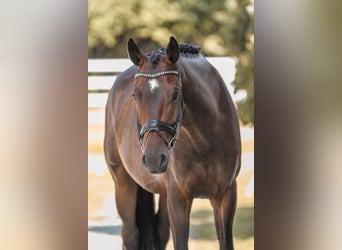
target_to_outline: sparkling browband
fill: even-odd
[[[135,78],[142,77],[153,78],[157,78],[165,75],[172,74],[177,75],[178,77],[179,73],[179,72],[175,70],[171,70],[173,71],[164,71],[156,73],[139,73],[135,74]]]

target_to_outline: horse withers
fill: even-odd
[[[104,151],[107,164],[114,180],[117,210],[123,222],[122,231],[123,249],[132,250],[160,250],[165,249],[171,228],[175,250],[188,250],[189,218],[193,198],[206,198],[210,200],[214,213],[216,230],[221,250],[233,249],[232,225],[236,206],[237,195],[236,178],[240,170],[241,150],[239,123],[234,104],[222,79],[218,72],[200,53],[198,47],[188,44],[178,44],[175,38],[171,37],[167,47],[145,55],[131,38],[128,42],[128,54],[134,65],[118,76],[109,94],[106,109]],[[160,194],[158,212],[154,212],[154,194]]]

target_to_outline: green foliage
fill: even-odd
[[[246,9],[251,0],[184,0],[180,1],[156,0],[88,0],[88,54],[90,58],[127,57],[126,44],[130,37],[135,39],[144,52],[149,52],[167,44],[171,35],[175,36],[180,43],[190,43],[200,46],[204,55],[209,56],[233,56],[239,59],[234,84],[236,90],[243,89],[247,91],[247,101],[238,104],[240,118],[243,123],[253,123],[254,117],[253,79],[254,75],[254,55],[253,50],[254,42],[250,39],[253,32],[253,14],[248,13]]]
[[[240,120],[244,124],[254,124],[254,28],[254,12],[250,11],[250,12],[247,11],[251,3],[249,0],[238,0],[234,1],[228,1],[235,4],[228,5],[228,14],[232,21],[230,26],[226,35],[227,43],[231,50],[231,55],[236,56],[238,59],[237,69],[234,82],[235,92],[241,90],[246,91],[246,99],[238,103],[238,112]]]

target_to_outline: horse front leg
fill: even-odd
[[[158,238],[159,242],[158,243],[158,250],[165,250],[166,248],[167,243],[169,239],[170,229],[169,219],[168,216],[167,205],[166,196],[164,195],[160,195],[159,200],[159,207],[157,215]]]
[[[216,230],[220,246],[220,250],[234,250],[233,241],[233,233],[232,231],[233,223],[236,207],[237,198],[236,181],[234,182],[223,195],[223,196],[218,199],[210,199],[214,212]]]
[[[127,173],[123,167],[117,169],[115,175],[115,197],[117,209],[119,215],[122,221],[122,232],[121,230],[122,238],[122,250],[138,250],[139,246],[139,232],[136,223],[135,217],[136,211],[137,189],[138,188],[136,184]]]
[[[179,250],[188,250],[189,225],[189,217],[192,203],[192,199],[187,199],[180,194],[177,190],[173,189],[168,191],[167,198],[167,205],[169,217],[170,224],[173,237],[174,249]]]

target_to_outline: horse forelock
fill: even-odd
[[[164,48],[160,48],[159,50],[155,51],[153,51],[147,55],[149,59],[149,61],[151,64],[153,69],[155,69],[159,63],[162,57],[162,56],[166,55],[166,49]]]
[[[179,47],[180,55],[187,57],[191,57],[195,56],[200,55],[200,52],[201,48],[197,46],[190,44],[180,44]],[[166,48],[161,48],[156,51],[153,51],[148,54],[147,55],[151,64],[153,68],[154,69],[155,69],[160,61],[161,57],[166,55]]]

